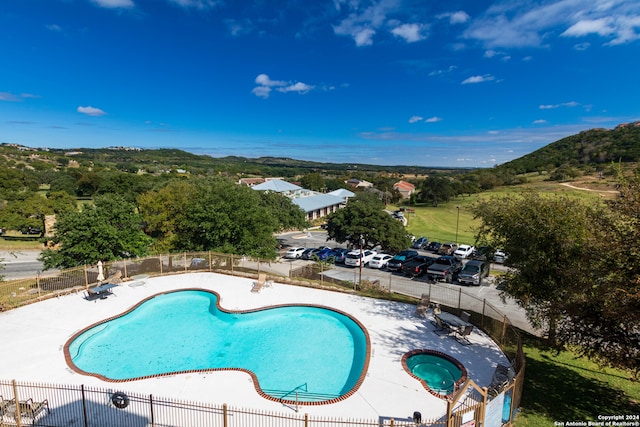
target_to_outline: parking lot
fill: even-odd
[[[389,291],[413,296],[417,296],[430,291],[430,282],[424,277],[412,278],[405,276],[400,272],[393,272],[365,267],[351,267],[340,264],[336,264],[333,268],[325,272],[325,276],[338,280],[351,282],[355,284],[365,281],[371,282],[378,281],[380,287]],[[465,293],[488,303],[509,317],[514,326],[531,333],[536,333],[527,320],[523,309],[517,305],[516,301],[508,297],[503,301],[500,290],[495,287],[495,276],[490,275],[489,279],[484,281],[482,286],[470,286],[460,285],[455,282],[449,283],[439,282],[438,286],[450,289],[452,293],[463,291]],[[282,246],[282,254],[291,246],[312,247],[328,246],[333,247],[342,246],[333,241],[326,241],[326,232],[320,231],[313,231],[309,233],[296,232],[279,235],[278,239]],[[286,259],[282,258],[279,262],[289,265],[290,270],[307,265],[313,262],[299,259]],[[503,271],[507,268],[500,264],[491,263],[491,271]],[[422,250],[417,252],[436,259],[438,255]],[[362,270],[362,277],[359,276]]]

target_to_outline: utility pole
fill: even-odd
[[[456,206],[457,212],[456,230],[456,237],[455,242],[457,246],[458,243],[458,233],[459,221],[460,207],[458,206]]]

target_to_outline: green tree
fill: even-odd
[[[173,251],[203,251],[208,250],[257,256],[264,258],[274,258],[277,242],[273,234],[281,230],[284,224],[299,224],[301,210],[293,210],[292,203],[275,196],[269,196],[255,190],[220,179],[209,179],[184,182],[177,181],[171,183],[161,190],[145,193],[138,199],[147,231],[155,237],[164,241],[163,248]]]
[[[555,345],[559,326],[564,316],[567,306],[577,291],[581,292],[592,273],[589,262],[593,255],[590,248],[597,237],[591,225],[601,210],[578,199],[561,196],[544,197],[532,191],[518,195],[511,195],[507,197],[484,199],[473,207],[474,214],[481,219],[478,241],[491,247],[503,249],[508,255],[505,265],[512,267],[500,280],[505,293],[516,299],[525,310],[533,326],[546,328],[551,344]]]
[[[52,242],[57,248],[44,250],[40,257],[46,269],[55,268],[69,268],[86,264],[94,264],[101,260],[106,261],[147,255],[150,239],[143,233],[141,225],[141,217],[136,211],[135,205],[127,202],[120,196],[114,195],[97,196],[94,204],[87,206],[81,211],[70,211],[61,213],[56,221],[55,232]]]
[[[410,244],[410,239],[408,234],[401,223],[393,218],[390,214],[384,211],[384,205],[375,195],[362,192],[350,200],[347,206],[329,215],[327,219],[327,230],[329,239],[333,239],[339,243],[346,243],[354,248],[359,246],[361,236],[364,241],[364,246],[370,248],[380,246],[383,251],[396,252],[407,248]]]
[[[436,208],[440,202],[441,203],[447,202],[457,195],[454,187],[450,178],[446,177],[430,176],[420,183],[419,190],[416,197],[417,201],[424,202],[431,202]]]
[[[315,172],[304,175],[300,181],[302,187],[310,190],[317,191],[323,191],[326,187],[324,177],[320,173]]]

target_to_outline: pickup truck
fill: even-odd
[[[402,268],[404,275],[414,277],[422,276],[427,272],[427,268],[434,262],[434,259],[430,257],[422,255],[418,255],[409,261],[405,262]]]
[[[462,261],[450,255],[446,255],[438,258],[428,267],[427,274],[430,279],[437,281],[443,280],[448,283],[452,282],[454,277],[459,273],[463,266]]]
[[[404,263],[406,263],[419,254],[416,250],[404,250],[399,253],[395,255],[392,259],[388,261],[387,265],[387,269],[391,271],[401,271]]]

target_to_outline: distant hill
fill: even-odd
[[[640,162],[640,121],[622,124],[613,129],[604,129],[600,128],[583,131],[577,134],[561,139],[524,156],[498,166],[498,168],[507,169],[519,174],[546,170],[549,171],[562,166],[582,167],[588,165],[596,166],[613,162]]]
[[[0,156],[12,161],[33,164],[35,159],[55,165],[66,165],[73,161],[76,165],[94,168],[117,170],[134,173],[138,170],[145,170],[149,172],[176,171],[185,171],[191,174],[204,175],[220,173],[230,175],[255,175],[293,177],[313,172],[318,172],[329,175],[340,175],[358,173],[378,173],[427,175],[435,171],[453,173],[461,173],[468,168],[446,168],[411,166],[384,166],[368,164],[344,163],[327,163],[275,157],[250,158],[235,156],[230,156],[217,158],[206,155],[200,155],[178,149],[144,149],[120,146],[115,147],[59,149],[51,148],[32,148],[15,144],[2,143],[0,147]],[[4,163],[0,157],[0,165]]]

